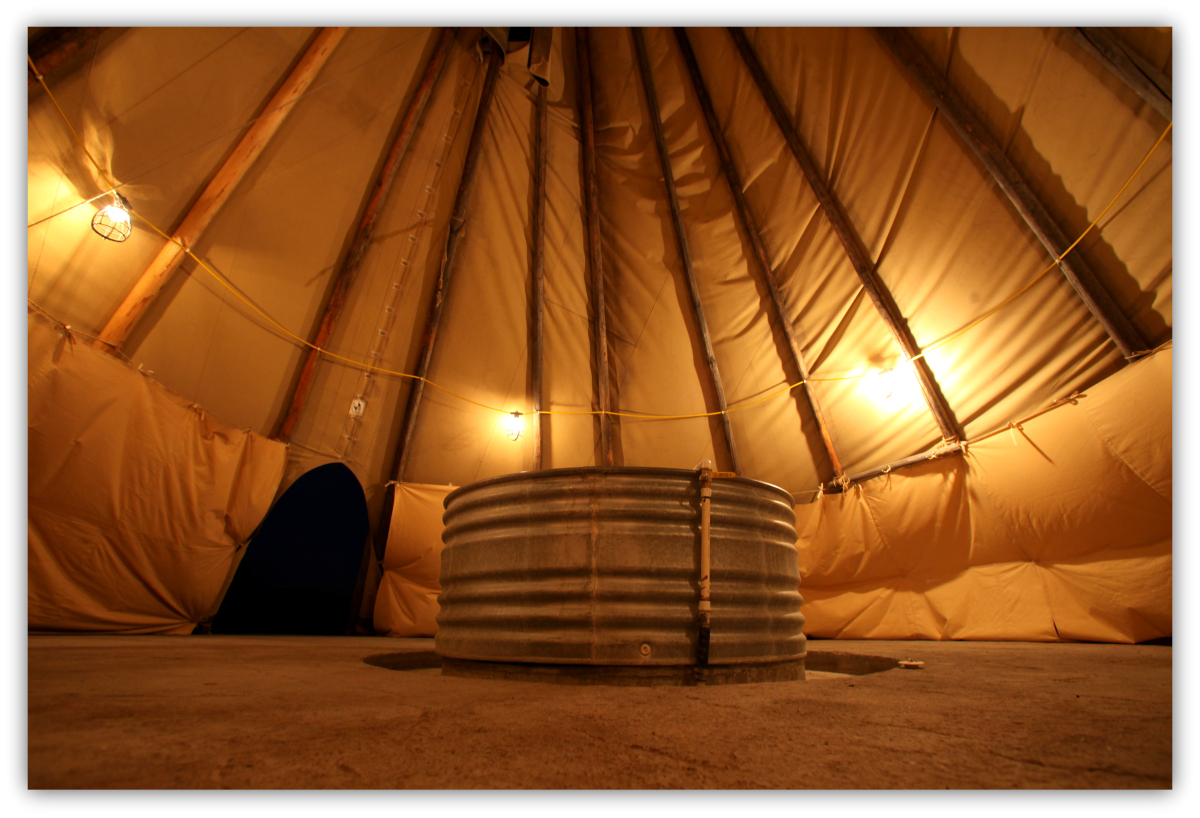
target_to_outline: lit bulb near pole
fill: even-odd
[[[123,242],[131,235],[131,225],[129,215],[127,211],[128,202],[119,194],[113,191],[113,195],[116,201],[97,212],[91,223],[92,229],[103,238],[116,242]]]
[[[885,399],[889,398],[894,394],[896,387],[897,376],[894,368],[888,368],[877,373],[877,379],[876,388],[881,396]]]
[[[522,437],[524,430],[524,421],[520,412],[513,412],[504,419],[504,429],[505,433],[510,440],[517,441]]]
[[[894,411],[899,405],[908,403],[916,399],[919,388],[911,361],[902,360],[894,366],[881,370],[865,378],[864,383],[868,393],[879,408],[893,407],[887,411]]]

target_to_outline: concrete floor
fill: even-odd
[[[443,677],[437,669],[398,671],[365,664],[373,654],[432,650],[432,640],[335,637],[202,636],[29,636],[28,641],[28,784],[30,788],[527,788],[531,789],[660,788],[884,789],[889,788],[1170,788],[1172,784],[1172,651],[1171,647],[1074,644],[811,641],[809,650],[920,659],[925,667],[859,676],[813,673],[808,681],[703,687],[629,687],[577,686]]]

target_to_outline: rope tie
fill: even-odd
[[[954,438],[943,438],[926,456],[927,459],[932,460],[942,456],[952,451],[955,445],[960,445],[958,440],[955,436]]]

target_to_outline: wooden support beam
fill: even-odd
[[[185,255],[184,247],[190,248],[196,244],[204,230],[215,216],[294,107],[293,103],[306,91],[347,31],[344,27],[322,29],[279,89],[267,103],[262,114],[254,122],[179,225],[171,239],[165,244],[100,333],[98,346],[112,352],[121,346]]]
[[[46,76],[50,74],[96,40],[108,28],[100,27],[48,27],[40,30],[30,40],[28,46],[28,55],[42,76]],[[30,90],[39,85],[37,77],[27,65],[28,86]]]
[[[1100,29],[1109,35],[1114,43],[1124,52],[1135,65],[1157,89],[1163,93],[1168,100],[1173,98],[1173,86],[1172,79],[1162,70],[1151,63],[1113,29]],[[1095,30],[1088,28],[1083,30],[1089,32]]]
[[[532,76],[542,87],[549,86],[552,55],[553,27],[535,27],[531,29],[528,60],[528,67]]]
[[[495,84],[504,54],[491,41],[484,41],[487,68],[455,200],[437,282],[433,293],[421,342],[416,373],[418,378],[413,380],[401,422],[397,445],[393,455],[392,478],[386,489],[380,523],[374,539],[376,556],[382,561],[386,544],[396,483],[403,480],[425,384],[423,379],[428,376],[442,313],[451,282],[456,254],[466,221],[466,208],[483,141],[483,134],[494,95]]]
[[[358,223],[346,258],[334,276],[332,286],[321,321],[311,340],[316,349],[309,348],[288,404],[288,409],[273,437],[287,443],[293,434],[312,387],[320,354],[332,335],[350,287],[366,255],[380,211],[387,199],[400,166],[431,97],[433,88],[443,66],[453,39],[453,28],[442,28],[429,58],[417,88],[410,100],[390,149],[375,181],[362,216]]]
[[[544,267],[547,137],[547,114],[548,104],[546,87],[538,85],[537,92],[533,179],[534,193],[532,227],[532,338],[531,373],[533,405],[534,470],[543,469],[543,424],[541,415],[543,383],[544,318]]]
[[[783,106],[744,33],[740,28],[729,28],[732,38],[804,175],[841,242],[866,292],[883,320],[896,339],[906,358],[914,361],[914,370],[927,404],[943,437],[947,439],[961,438],[962,431],[943,394],[931,369],[923,357],[917,358],[920,350],[890,292],[878,275],[874,263],[841,206],[826,183],[792,123],[791,116]]]
[[[863,471],[849,476],[847,487],[897,470],[944,457],[949,455],[962,453],[961,443],[955,442],[949,444],[937,451],[936,455],[931,457],[929,453],[921,453],[903,458],[886,465]],[[841,490],[840,485],[828,493],[835,493]]]
[[[428,375],[441,315],[453,269],[453,263],[465,223],[466,205],[483,140],[482,135],[490,109],[499,68],[503,60],[503,52],[490,40],[484,40],[482,45],[487,63],[486,72],[452,213],[445,247],[421,342],[417,374],[421,379]],[[393,479],[386,484],[379,521],[363,559],[373,558],[380,564],[380,571],[374,582],[382,580],[382,566],[390,529],[397,483],[402,482],[425,382],[418,379],[413,381],[401,421],[400,431],[391,469]],[[353,604],[354,615],[358,617],[365,598],[369,564],[360,569],[361,587],[356,588]],[[356,624],[356,631],[367,632],[366,619],[362,618]]]
[[[875,30],[916,82],[929,97],[947,122],[984,165],[1033,232],[1055,259],[1062,258],[1058,266],[1089,309],[1127,359],[1148,347],[1141,334],[1124,315],[1077,250],[1063,258],[1071,243],[1006,156],[1003,148],[954,91],[904,29],[881,28]]]
[[[837,493],[854,484],[890,473],[896,470],[954,454],[965,454],[968,445],[973,446],[989,438],[1007,431],[1022,430],[1023,424],[1040,416],[1068,404],[1076,405],[1079,399],[1087,397],[1086,394],[1076,391],[1018,420],[992,430],[967,441],[947,443],[931,451],[909,456],[885,465],[851,475],[845,485],[837,484],[826,490],[830,493]]]
[[[1172,103],[1169,80],[1139,57],[1132,53],[1111,30],[1104,28],[1081,28],[1067,27],[1062,30],[1104,67],[1116,76],[1156,111],[1168,121],[1172,121]],[[1165,80],[1166,88],[1159,85]]]
[[[595,334],[594,353],[597,382],[601,453],[604,466],[614,466],[612,419],[606,414],[610,409],[605,297],[595,157],[595,143],[589,35],[587,28],[576,28],[576,47],[581,136],[582,176],[586,221],[588,260],[592,278],[592,303],[595,316]]]
[[[631,28],[633,41],[654,135],[685,276],[705,356],[721,413],[720,417],[731,461],[733,471],[740,474],[741,468],[727,410],[727,405],[722,383],[694,272],[688,244],[681,215],[681,209],[661,121],[657,98],[641,28]]]
[[[819,403],[808,381],[810,374],[771,264],[759,229],[743,193],[744,187],[733,160],[687,35],[682,27],[673,29],[682,52],[707,125],[712,136],[724,174],[733,196],[736,211],[751,245],[752,251],[762,271],[778,321],[783,330],[795,366],[801,378],[805,381],[804,392],[819,429],[835,478],[841,478],[843,471]]]

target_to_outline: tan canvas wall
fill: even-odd
[[[397,487],[391,520],[387,549],[383,561],[383,574],[374,608],[374,627],[379,633],[396,637],[433,636],[437,631],[437,622],[440,566],[443,501],[454,487],[413,484],[404,484]]]
[[[34,631],[153,633],[188,633],[208,611],[223,584],[235,554],[265,515],[283,471],[286,447],[223,422],[133,368],[68,335],[57,325],[31,312],[29,324],[29,628]]]
[[[806,629],[813,636],[847,638],[1077,640],[1131,642],[1171,635],[1171,354],[1169,350],[1131,366],[1068,404],[972,446],[965,457],[935,461],[867,482],[843,495],[828,495],[796,508]]]
[[[372,242],[330,342],[330,348],[351,361],[367,361],[392,371],[412,372],[415,368],[428,305],[445,245],[446,231],[483,75],[465,32],[454,42],[423,119],[397,175],[393,190],[380,212]],[[345,461],[363,475],[373,518],[378,514],[379,486],[389,478],[401,408],[407,399],[410,381],[390,376],[366,377],[361,368],[338,360],[322,359],[318,366],[312,394],[293,438],[293,458],[332,457]],[[417,81],[429,48],[418,63],[390,80],[405,91],[405,104]],[[349,419],[350,402],[361,395],[366,401],[364,414],[358,423]],[[388,146],[380,145],[376,157]]]

